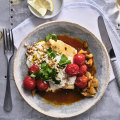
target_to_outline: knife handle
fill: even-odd
[[[120,87],[120,67],[118,62],[116,61],[118,60],[114,61],[111,62],[114,73],[119,89]]]

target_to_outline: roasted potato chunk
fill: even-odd
[[[89,59],[86,63],[89,67],[92,67],[93,63],[93,59],[91,59],[93,58]]]
[[[88,48],[88,44],[87,41],[85,41],[83,42],[83,46],[86,50]]]
[[[98,89],[98,80],[95,78],[94,78],[90,80],[89,79],[87,87],[84,89],[83,88],[82,95],[83,95],[87,97],[91,97],[95,95]]]
[[[97,92],[94,87],[90,87],[89,92],[92,96],[93,95]]]
[[[88,52],[81,49],[78,53],[85,54],[89,53]]]
[[[89,80],[92,79],[93,79],[93,77],[90,72],[86,72],[86,74]]]
[[[88,59],[93,58],[93,54],[89,53],[91,54],[87,54],[86,57],[86,58],[90,58]]]

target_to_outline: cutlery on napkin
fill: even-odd
[[[118,85],[120,89],[120,69],[118,68],[120,68],[118,63],[117,62],[116,55],[113,48],[112,44],[107,31],[104,21],[102,16],[99,16],[98,19],[98,26],[102,40],[107,50],[110,57],[111,64],[113,69],[114,74],[118,84]]]
[[[6,112],[10,112],[12,109],[12,100],[11,95],[10,80],[10,63],[12,58],[14,54],[14,43],[12,30],[3,29],[3,39],[4,49],[4,53],[7,63],[7,77],[6,81],[7,79],[6,85],[6,89],[4,101],[4,109]]]

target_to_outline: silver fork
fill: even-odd
[[[12,57],[14,53],[14,43],[12,30],[9,30],[3,29],[3,34],[4,48],[4,53],[6,57],[7,63],[7,80],[6,89],[4,101],[4,109],[6,112],[10,112],[12,109],[12,101],[11,96],[10,81],[10,62]]]

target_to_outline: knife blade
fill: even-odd
[[[0,41],[2,38],[2,32],[0,30]]]
[[[102,40],[107,50],[110,57],[111,63],[115,77],[119,87],[120,89],[120,71],[119,73],[120,68],[118,63],[116,57],[112,44],[108,34],[104,20],[102,16],[99,16],[98,19],[98,26]]]
[[[111,60],[116,60],[116,56],[111,43],[107,30],[102,16],[99,16],[98,19],[98,26],[102,40],[105,46],[106,47]]]

